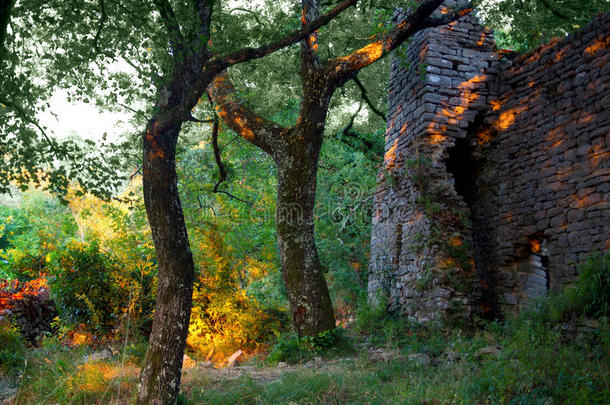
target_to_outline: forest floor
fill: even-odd
[[[560,323],[552,327],[526,319],[512,324],[491,324],[486,328],[468,334],[456,328],[435,331],[416,328],[400,321],[387,321],[369,330],[366,335],[349,330],[345,338],[349,341],[340,352],[312,353],[298,364],[277,363],[270,365],[263,355],[252,357],[230,367],[216,368],[210,362],[185,359],[180,399],[179,403],[202,404],[493,404],[501,403],[522,404],[610,404],[610,335],[607,318],[601,320],[583,319]],[[11,383],[0,381],[0,403],[11,404],[130,404],[136,393],[142,350],[138,345],[94,350],[86,346],[69,347],[52,338],[28,353],[25,369]]]

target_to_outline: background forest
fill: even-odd
[[[202,99],[192,111],[192,119],[183,125],[176,152],[178,188],[195,266],[195,280],[185,363],[224,366],[236,351],[243,365],[258,367],[289,363],[319,364],[337,356],[356,358],[359,352],[378,353],[380,364],[368,360],[326,370],[325,378],[302,371],[267,385],[249,377],[233,379],[229,383],[186,373],[179,402],[236,403],[307,401],[325,403],[348,401],[430,403],[551,403],[555,400],[597,403],[610,399],[608,313],[609,256],[594,258],[584,271],[578,286],[557,297],[545,299],[517,319],[487,324],[476,330],[423,328],[366,303],[372,201],[383,157],[389,57],[364,69],[336,91],[331,100],[319,162],[314,218],[317,248],[330,292],[338,328],[314,337],[298,337],[291,325],[288,299],[282,279],[275,220],[278,170],[272,158],[220,122],[216,140],[211,136],[216,112]],[[143,200],[141,136],[159,95],[154,89],[169,65],[167,40],[162,30],[145,19],[155,2],[116,2],[109,0],[76,2],[0,2],[4,10],[12,9],[11,22],[0,35],[0,193],[0,342],[0,391],[17,403],[102,403],[132,399],[152,326],[157,289],[158,263]],[[476,1],[478,17],[495,29],[498,46],[522,51],[580,27],[596,13],[609,10],[607,1]],[[263,117],[287,127],[298,121],[301,92],[298,45],[229,68],[241,101]],[[300,25],[299,2],[260,1],[254,5],[223,1],[212,24],[214,55],[262,43]],[[363,2],[320,29],[320,54],[323,61],[357,48],[392,28],[390,18],[399,2]],[[47,100],[58,90],[66,92],[69,101],[89,102],[105,112],[129,114],[129,129],[87,140],[43,125],[39,114],[52,109]],[[174,2],[176,13],[189,25],[186,2]],[[568,340],[561,328],[572,320],[578,329]],[[408,393],[396,384],[406,378],[414,382]],[[33,322],[6,321],[13,312]],[[428,367],[441,361],[452,365],[445,369]],[[553,355],[570,366],[554,367]],[[106,17],[121,14],[129,23]],[[320,2],[325,10],[339,2]],[[461,363],[446,353],[460,353]]]
[[[45,192],[33,189],[5,202],[1,209],[2,226],[0,271],[4,280],[27,282],[43,276],[48,280],[51,293],[57,304],[61,325],[65,330],[91,334],[91,340],[122,329],[129,316],[139,333],[148,336],[155,294],[155,256],[142,202],[140,181],[134,178],[127,190],[116,201],[106,202],[90,194],[78,195],[78,189],[70,189],[66,206]],[[229,142],[223,148],[224,164],[232,180],[225,185],[234,197],[212,192],[217,176],[211,145],[203,143],[186,146],[180,155],[181,193],[198,275],[191,320],[189,344],[206,353],[214,346],[217,359],[223,359],[239,348],[251,350],[284,332],[288,322],[286,298],[280,275],[275,245],[274,212],[275,176],[270,159],[238,138],[227,138]],[[366,257],[375,168],[380,155],[359,151],[334,138],[326,147],[322,160],[317,228],[322,258],[329,271],[328,276],[336,307],[344,321],[350,317],[366,289]]]

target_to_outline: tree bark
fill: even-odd
[[[182,209],[178,193],[175,159],[176,144],[181,126],[179,122],[161,129],[153,119],[149,124],[144,138],[143,175],[143,188],[146,210],[158,259],[158,292],[154,320],[144,364],[140,378],[140,387],[137,404],[173,404],[179,391],[183,356],[190,318],[194,272],[194,266]]]
[[[312,145],[299,142],[302,136],[296,136],[289,156],[275,157],[278,170],[278,192],[276,214],[277,233],[282,272],[290,305],[293,325],[300,336],[316,336],[321,332],[335,328],[335,321],[332,303],[316,247],[314,235],[314,210],[316,187],[316,175],[321,142]]]
[[[8,25],[10,20],[10,16],[14,5],[16,0],[0,0],[0,55],[2,54]]]

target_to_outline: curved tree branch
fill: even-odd
[[[230,13],[233,13],[233,11],[240,11],[246,13],[250,15],[255,19],[256,23],[262,26],[267,26],[267,24],[261,20],[260,15],[257,13],[251,10],[245,8],[239,7],[235,7],[230,10]]]
[[[350,120],[347,126],[342,130],[342,134],[346,136],[350,136],[351,130],[354,124],[356,118],[360,112],[362,108],[362,103],[360,102],[357,110],[350,118]]]
[[[550,11],[556,16],[564,20],[569,20],[567,19],[569,18],[562,14],[557,10],[546,0],[540,0],[541,3]]]
[[[216,121],[216,119],[201,120],[196,118],[192,116],[191,116],[189,117],[188,117],[187,121],[199,123],[207,123],[205,124],[211,123],[215,123]]]
[[[219,178],[215,185],[214,184],[213,192],[217,193],[219,185],[226,180],[226,171],[223,163],[221,157],[221,152],[218,143],[219,121],[216,115],[213,121],[212,140],[213,151],[216,164],[219,170]]]
[[[456,20],[470,13],[473,9],[470,3],[440,17],[429,17],[445,0],[422,0],[417,8],[400,21],[395,28],[386,34],[382,38],[359,49],[346,56],[337,58],[330,62],[327,68],[328,75],[333,86],[339,86],[352,77],[355,73],[379,59],[396,48],[415,33],[426,28],[445,24]]]
[[[205,63],[203,67],[202,72],[192,85],[186,94],[182,98],[180,103],[168,111],[161,117],[157,120],[156,124],[160,128],[166,127],[172,123],[180,120],[184,121],[188,120],[192,107],[197,104],[202,93],[206,91],[214,77],[230,66],[246,61],[263,57],[276,51],[300,41],[319,28],[329,23],[332,19],[345,10],[356,3],[356,0],[345,0],[336,7],[302,29],[296,30],[279,40],[258,48],[245,48],[214,59]]]
[[[472,12],[474,7],[470,4],[468,4],[457,9],[450,13],[444,14],[439,17],[430,17],[426,18],[421,29],[427,28],[431,28],[440,26],[448,24]]]
[[[35,126],[39,131],[51,150],[58,156],[65,154],[60,150],[59,150],[57,142],[50,137],[43,128],[35,119],[28,115],[28,114],[24,108],[13,102],[8,100],[0,99],[0,103],[14,110],[21,119],[26,122],[30,124]]]
[[[310,35],[310,34],[328,23],[339,14],[355,4],[357,0],[345,0],[337,6],[314,21],[306,25],[301,30],[296,30],[277,41],[257,48],[245,48],[228,54],[215,59],[212,63],[221,71],[228,67],[238,63],[253,59],[260,58],[304,39]]]
[[[353,80],[355,83],[359,88],[363,99],[374,113],[380,117],[385,121],[387,121],[386,115],[381,112],[381,111],[377,109],[369,98],[367,94],[367,90],[366,89],[362,83],[358,78],[357,76],[354,76]]]
[[[215,115],[212,133],[212,144],[215,162],[219,170],[219,179],[215,184],[212,190],[213,193],[221,193],[226,195],[231,198],[251,206],[255,205],[252,202],[242,199],[232,194],[227,191],[219,189],[220,184],[226,180],[227,176],[226,170],[221,157],[221,151],[218,144],[219,120]]]
[[[250,109],[245,106],[242,101],[237,98],[237,93],[226,71],[216,76],[208,88],[208,94],[218,115],[229,127],[243,138],[252,143],[269,154],[272,155],[272,145],[285,129],[279,125],[258,115]]]
[[[102,31],[107,18],[106,10],[104,0],[99,0],[100,10],[101,15],[98,28],[94,38],[92,47],[98,54],[101,53],[99,47],[99,40],[101,36]]]

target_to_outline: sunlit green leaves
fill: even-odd
[[[560,37],[583,27],[595,14],[610,11],[610,3],[606,0],[589,0],[585,1],[577,0],[479,0],[477,6],[477,12],[486,24],[490,25],[496,32],[495,37],[500,48],[508,48],[520,51],[527,50],[556,36]]]

